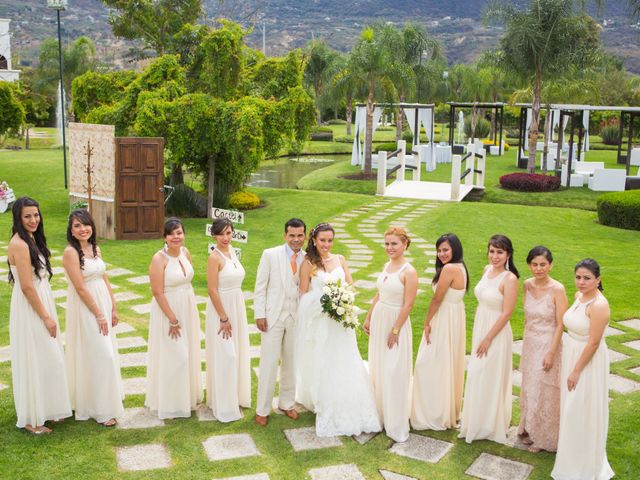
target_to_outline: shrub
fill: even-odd
[[[83,209],[87,209],[88,207],[88,202],[84,200],[80,200],[73,202],[70,206],[70,213],[74,211],[74,210]]]
[[[478,119],[475,131],[475,138],[481,138],[489,136],[491,129],[491,125],[489,121],[482,117]],[[471,133],[471,116],[467,116],[464,120],[464,133],[467,138],[472,138]]]
[[[395,131],[397,127],[393,126],[378,126],[376,129],[376,131]]]
[[[310,140],[315,141],[333,141],[333,130],[329,127],[324,127],[312,127],[310,135]]]
[[[339,137],[335,137],[334,140],[335,142],[344,143],[353,143],[354,139],[354,137],[352,136],[341,136]]]
[[[602,142],[606,145],[618,145],[619,141],[619,126],[616,124],[609,124],[601,128],[600,133],[601,139],[602,137]]]
[[[173,192],[166,202],[165,209],[168,214],[180,217],[207,217],[207,200],[188,186],[184,184],[176,185]]]
[[[539,174],[519,173],[512,173],[501,176],[499,180],[501,185],[505,189],[526,192],[545,192],[558,190],[560,183],[560,177]]]
[[[245,210],[254,209],[259,207],[261,202],[259,197],[253,193],[244,190],[235,192],[230,196],[229,201],[229,206],[234,209]]]
[[[378,144],[374,145],[372,150],[374,154],[380,152],[378,151],[383,151],[392,152],[396,150],[397,146],[396,142],[385,142]]]
[[[409,130],[405,130],[402,134],[402,139],[406,141],[408,146],[412,145],[413,141],[413,135],[411,131]],[[419,137],[421,143],[423,144],[428,143],[429,139],[426,133],[421,133]]]
[[[329,125],[345,125],[347,122],[345,120],[341,119],[332,119],[325,122]]]
[[[608,193],[601,195],[597,198],[597,209],[599,222],[604,225],[627,229],[640,230],[640,190],[631,190],[629,191]]]
[[[482,140],[483,144],[483,145],[496,146],[497,146],[499,142],[494,142],[493,140],[486,138]],[[505,151],[509,151],[510,145],[507,143],[503,141],[503,150]]]

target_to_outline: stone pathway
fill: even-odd
[[[162,444],[145,444],[125,447],[118,447],[115,449],[117,466],[120,471],[134,471],[151,470],[163,468],[169,468],[172,464],[170,455],[166,446]]]

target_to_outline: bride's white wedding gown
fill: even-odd
[[[357,435],[363,432],[379,432],[381,428],[369,377],[358,349],[354,330],[345,328],[322,312],[320,301],[323,287],[327,281],[340,279],[345,282],[345,273],[341,266],[330,272],[319,271],[311,280],[309,291],[299,301],[296,347],[296,400],[310,410],[316,412],[316,435],[321,436]]]

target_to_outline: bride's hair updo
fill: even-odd
[[[320,223],[313,228],[310,233],[306,250],[306,259],[312,264],[312,274],[314,274],[317,269],[324,269],[321,257],[316,244],[316,238],[320,232],[330,231],[335,236],[335,232],[332,226],[328,223]]]

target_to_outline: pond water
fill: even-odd
[[[259,187],[286,188],[295,188],[298,181],[307,174],[313,171],[330,165],[336,161],[344,160],[350,157],[349,155],[323,155],[321,156],[312,156],[290,157],[280,159],[275,162],[267,161],[262,164],[256,172],[252,173],[247,185]]]

